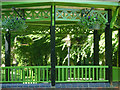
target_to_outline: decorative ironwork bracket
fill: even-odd
[[[94,8],[93,6],[90,10],[89,12],[88,10],[88,14],[87,12],[85,16],[86,18],[87,16]],[[82,13],[82,17],[84,14],[86,13]],[[84,10],[86,9],[81,9]]]
[[[18,9],[22,11],[22,15],[20,15],[20,14],[15,7],[12,7],[13,10],[14,8],[14,10],[18,15],[20,18],[25,19],[24,16],[25,16],[24,11],[24,9]]]

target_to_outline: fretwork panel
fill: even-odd
[[[56,20],[64,20],[77,21],[80,19],[81,15],[81,10],[79,9],[69,9],[61,8],[57,8],[56,11]]]
[[[50,20],[51,16],[50,18],[50,9],[30,9],[32,10],[28,9],[30,10],[26,9],[25,12],[25,19],[28,21],[37,21]]]
[[[2,19],[7,18],[14,17],[18,17],[18,14],[14,11],[2,11]]]
[[[89,15],[95,18],[98,17],[102,17],[102,19],[106,20],[107,23],[108,19],[108,16],[107,11],[95,10],[93,11],[91,11]]]
[[[79,21],[81,16],[82,10],[83,9],[71,9],[61,8],[57,8],[56,11],[56,20],[60,20],[73,21]],[[96,10],[92,10],[89,15],[88,13],[88,16],[92,15],[90,16],[94,17],[103,17],[104,20],[105,18],[106,22],[108,18],[107,11]]]
[[[47,9],[24,9],[24,12],[21,12],[20,15],[25,15],[26,22],[27,21],[46,21],[44,20],[49,21],[51,20],[51,15],[50,13],[51,9],[49,8],[45,8]],[[80,21],[81,13],[82,13],[82,9],[72,9],[60,8],[56,8],[56,22],[57,20],[60,21]],[[91,16],[96,18],[97,17],[101,17],[107,21],[108,20],[108,16],[107,11],[99,10],[92,10],[88,16]],[[2,16],[3,18],[14,17],[15,17],[19,15],[14,11],[2,11]]]

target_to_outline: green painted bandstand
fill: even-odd
[[[5,67],[1,67],[1,74],[2,79],[0,82],[5,83],[24,83],[22,84],[31,83],[36,83],[47,82],[51,83],[52,86],[55,86],[55,83],[72,82],[108,82],[112,85],[112,82],[119,82],[120,80],[120,28],[118,28],[119,34],[119,43],[118,48],[119,52],[118,56],[119,58],[117,67],[113,67],[112,64],[112,33],[113,27],[118,15],[119,11],[120,2],[117,0],[16,0],[3,0],[2,5],[2,18],[7,18],[14,15],[17,17],[18,16],[24,17],[26,19],[26,23],[32,27],[37,26],[37,30],[41,27],[48,27],[49,30],[50,28],[51,42],[51,66],[20,66],[22,67],[14,66],[9,66],[10,64],[6,65]],[[79,22],[81,15],[81,9],[86,8],[90,9],[91,7],[95,8],[94,12],[90,12],[91,15],[97,16],[104,17],[102,18],[109,22],[106,24],[105,33],[105,61],[106,65],[104,66],[100,66],[99,63],[99,42],[98,38],[99,38],[97,30],[94,30],[94,66],[55,66],[56,61],[57,61],[55,57],[55,35],[56,31],[59,32],[61,31],[56,29],[59,28],[63,26],[67,28],[68,27],[77,27],[77,25],[75,25]],[[8,61],[9,63],[10,52],[9,49],[7,53],[6,51],[7,58],[6,56],[6,61]],[[78,31],[78,35],[79,33],[80,28],[76,28],[75,30],[79,29]],[[5,46],[9,48],[10,50],[9,43],[11,42],[8,42],[8,46]],[[8,38],[9,40],[9,36],[8,34]],[[70,32],[69,29],[68,32]]]

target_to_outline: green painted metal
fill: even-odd
[[[80,78],[80,69],[78,67],[78,81]]]
[[[2,5],[3,8],[9,8],[13,6],[18,7],[30,7],[37,6],[52,5],[54,2],[55,5],[66,6],[77,6],[82,7],[82,6],[86,7],[84,6],[89,7],[97,7],[101,8],[99,7],[106,8],[114,8],[116,6],[120,6],[119,3],[119,1],[117,0],[112,0],[114,1],[109,0],[105,1],[101,0],[97,1],[91,0],[85,0],[87,1],[81,0],[69,0],[71,1],[67,0],[33,0],[35,1],[31,0],[26,0],[22,1],[24,0],[20,1],[22,0],[17,0],[17,2],[14,0],[15,1],[11,0],[7,1],[7,2],[3,0]]]
[[[67,80],[69,76],[68,75],[69,71],[68,73],[68,68],[66,68],[66,80]]]
[[[98,68],[96,68],[96,79],[99,80],[98,77]]]
[[[60,81],[60,67],[58,70],[58,81]]]
[[[107,79],[108,79],[110,84],[112,84],[112,54],[113,56],[112,47],[112,29],[110,27],[110,23],[112,19],[112,10],[110,9],[106,9],[107,12],[108,10],[108,24],[106,24],[105,33],[105,55],[106,65],[110,66],[109,67],[107,71],[107,75],[106,73]]]
[[[57,20],[60,21],[80,21],[80,20],[82,9],[74,9],[60,8],[56,8],[56,22]],[[108,16],[106,11],[100,10],[93,10],[95,11],[91,11],[90,14],[91,15],[94,17],[101,17],[107,21],[108,20]]]
[[[91,68],[89,68],[89,80],[91,80]]]
[[[51,16],[50,15],[50,10],[52,9],[48,8],[44,8],[46,9],[24,9],[24,11],[26,22],[40,21],[50,21]],[[12,10],[8,11],[3,11],[2,13],[2,17],[6,18],[11,17],[18,17],[17,13],[14,11],[10,11]],[[20,12],[20,14],[24,13],[21,11],[23,10],[18,11]]]
[[[66,77],[65,78],[64,74],[65,76],[64,71],[63,69],[67,68],[70,69],[70,77],[69,77],[66,79],[58,80],[60,79],[57,80],[56,78],[56,82],[106,82],[109,80],[106,80],[104,76],[100,77],[100,75],[97,75],[98,80],[97,78],[97,80],[93,79],[95,78],[94,75],[96,69],[96,74],[99,74],[99,72],[100,74],[100,68],[101,70],[105,70],[105,71],[102,71],[101,73],[104,73],[105,75],[106,67],[107,68],[109,67],[105,66],[68,66],[70,67],[66,66],[56,66],[56,68],[58,71],[60,67],[62,70],[61,74],[62,72],[62,77],[63,75],[65,79]],[[79,75],[76,74],[80,73],[79,74]],[[89,72],[91,73],[88,73]]]
[[[64,68],[62,68],[62,81],[64,81]]]
[[[85,78],[87,81],[87,68],[85,68]]]
[[[51,45],[51,85],[54,86],[55,86],[55,79],[56,75],[55,70],[56,63],[56,59],[55,56],[56,58],[55,49],[55,17],[56,13],[55,12],[56,7],[53,3],[53,5],[51,5],[51,19],[50,30],[51,34],[50,32],[50,37],[51,43],[50,41]]]
[[[113,81],[114,82],[119,82],[120,80],[120,67],[113,67],[112,72],[113,70],[112,74],[113,72],[113,79],[112,77]]]
[[[70,82],[71,80],[72,74],[72,70],[71,69],[73,68],[70,68]]]
[[[48,8],[44,8],[46,9],[27,9],[23,10],[25,11],[25,20],[26,18],[27,22],[32,21],[42,21],[46,20],[46,21],[50,20],[51,16],[50,15],[50,10],[52,9]]]
[[[53,4],[52,6],[52,15],[51,13],[52,17],[52,26],[56,25],[55,24],[55,17],[54,19],[55,15],[55,8]]]
[[[92,69],[93,77],[92,77],[94,81],[95,77],[94,74],[95,76],[94,71],[95,68],[93,67]]]
[[[110,24],[110,28],[113,28],[115,22],[117,18],[119,10],[119,7],[116,7],[115,11],[113,12],[113,16]]]
[[[104,78],[106,78],[105,76],[106,68],[107,70],[108,66],[68,66],[70,67],[66,66],[56,66],[56,71],[58,71],[56,75],[57,75],[56,78],[56,82],[105,82],[109,81]],[[5,82],[9,83],[14,82],[18,82],[26,84],[33,83],[47,82],[51,82],[50,80],[51,66],[24,66],[18,67],[18,66],[16,67],[1,67],[2,77],[4,77],[1,82]],[[6,73],[5,73],[7,70],[10,71],[9,78],[7,82],[6,80]],[[97,79],[95,81],[94,77],[94,73],[95,71],[93,70],[96,70]],[[70,70],[70,78],[68,75],[68,70]],[[118,68],[114,71],[115,73],[117,69],[118,71]],[[57,78],[58,76],[58,80]],[[114,78],[116,78],[115,76]],[[119,69],[120,71],[120,68]]]
[[[20,67],[3,67],[1,68],[3,73],[2,76],[3,77],[5,77],[0,82],[9,82],[7,83],[14,82],[19,82],[27,84],[29,83],[33,83],[46,82],[50,82],[50,78],[45,77],[45,73],[48,73],[51,71],[47,72],[46,71],[45,69],[48,68],[46,69],[50,70],[50,66],[45,67],[47,66],[38,67],[40,66],[28,66],[24,67],[22,66]],[[6,81],[6,73],[5,75],[6,70],[10,71],[11,74],[8,74],[9,78],[8,81]],[[43,71],[43,74],[40,74],[40,70]],[[38,78],[39,75],[39,80]],[[21,74],[20,72],[21,70]],[[51,74],[47,74],[49,75]]]
[[[36,22],[36,24],[40,23],[38,24],[50,24],[51,16],[50,8],[42,8],[44,9],[40,8],[42,9],[24,9],[25,17],[27,23],[31,23],[32,24],[31,22],[34,22],[34,25]],[[82,9],[74,9],[60,8],[56,8],[55,13],[56,11],[56,20],[57,24],[76,24],[79,20],[80,22],[81,13]],[[95,11],[91,11],[90,14],[91,14],[93,18],[94,17],[98,16],[96,17],[101,17],[107,21],[108,19],[107,11],[99,10],[93,10]],[[11,17],[18,17],[17,13],[14,11],[3,11],[2,13],[2,17],[6,18]],[[22,10],[20,12],[22,15]],[[53,17],[54,17],[53,13],[52,16]],[[54,12],[53,10],[52,12]]]
[[[103,73],[104,71],[104,80],[105,78],[105,67]]]

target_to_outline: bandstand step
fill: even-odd
[[[113,89],[118,90],[119,90],[118,87],[120,87],[120,83],[113,83],[113,85],[111,85],[108,83],[56,83],[55,87],[52,87],[51,84],[52,83],[41,83],[37,84],[1,84],[2,88],[1,86],[2,90],[8,90],[9,87],[9,90],[20,90],[18,89],[22,90],[20,89],[25,90],[27,90],[24,88],[28,88],[30,90],[38,90],[40,88],[44,88],[42,90],[46,89],[45,88],[47,89],[48,88],[52,88],[52,89],[55,88],[59,89],[57,88],[62,88],[62,90],[64,89],[65,90],[67,88],[69,88],[71,90],[71,88],[85,88],[83,89],[88,88],[96,88],[97,90],[97,88],[101,90],[103,90],[105,87],[107,89],[108,87],[108,90],[115,90]]]

